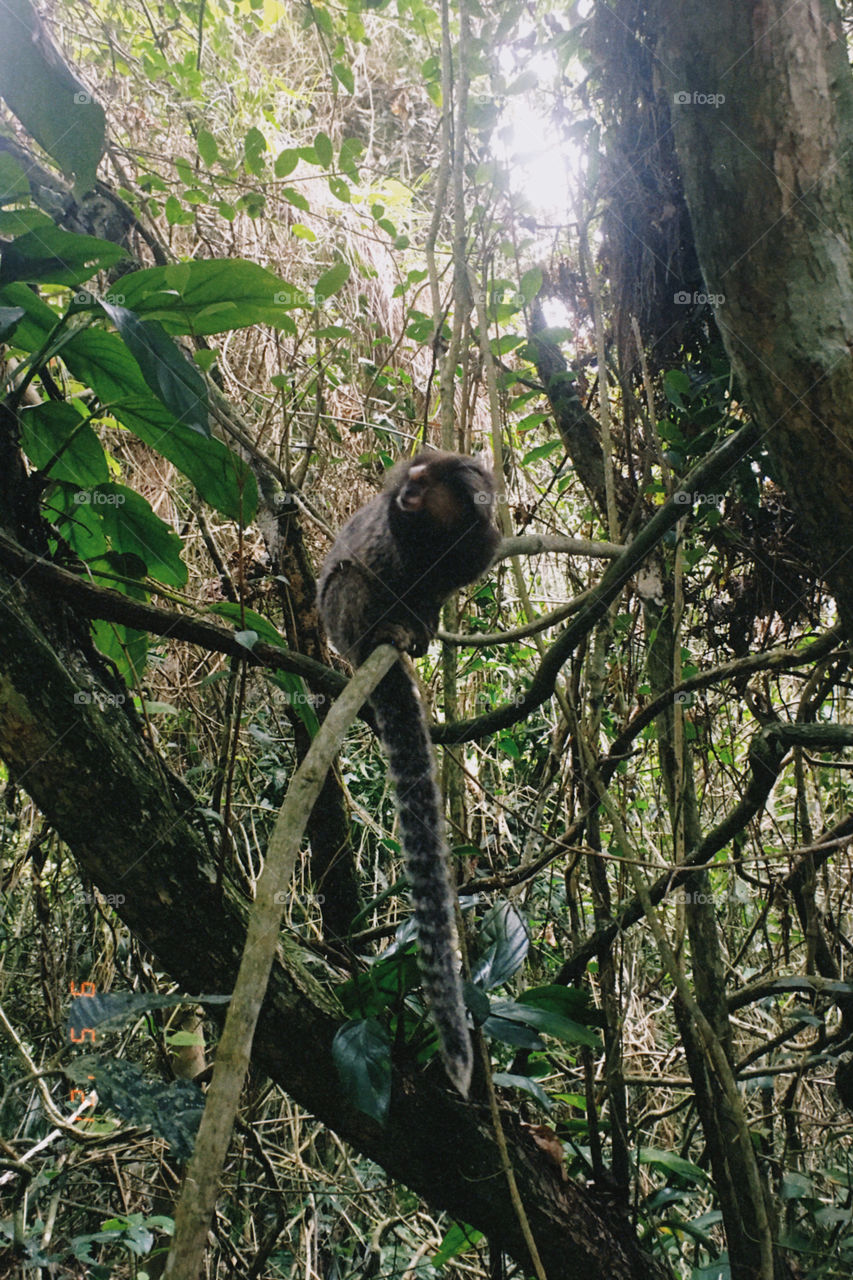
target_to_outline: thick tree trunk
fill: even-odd
[[[722,297],[715,315],[740,382],[760,421],[767,451],[807,531],[820,570],[834,593],[847,628],[853,633],[853,200],[853,89],[844,30],[832,0],[718,0],[659,0],[657,56],[671,111],[684,187],[708,292]]]
[[[0,574],[0,754],[71,849],[85,874],[122,904],[118,913],[176,981],[191,993],[232,989],[245,930],[245,905],[226,884],[219,894],[214,858],[197,822],[191,795],[164,771],[121,703],[116,689],[98,682],[98,661],[73,620],[36,594]],[[387,1171],[435,1205],[478,1228],[524,1266],[527,1252],[510,1202],[486,1108],[468,1104],[405,1063],[395,1072],[389,1124],[383,1129],[344,1100],[331,1056],[332,1039],[343,1018],[324,989],[303,967],[294,941],[283,933],[280,961],[274,971],[254,1045],[254,1060],[296,1100]],[[569,1181],[507,1112],[504,1120],[516,1175],[549,1280],[565,1280],[581,1274],[593,1280],[656,1280],[667,1273],[641,1250],[629,1222],[604,1199]]]

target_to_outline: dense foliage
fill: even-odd
[[[448,12],[435,0],[163,3],[154,9],[58,0],[32,40],[34,13],[16,0],[17,26],[0,58],[0,341],[4,344],[3,459],[0,565],[26,578],[20,549],[113,594],[88,606],[67,586],[67,608],[91,622],[91,667],[106,681],[102,713],[129,715],[197,805],[223,881],[249,902],[277,809],[329,705],[329,689],[291,655],[331,662],[313,612],[312,579],[340,521],[375,490],[394,459],[420,442],[489,454],[497,467],[504,548],[490,575],[447,609],[441,643],[417,667],[435,717],[467,942],[471,1011],[486,1038],[500,1104],[523,1120],[552,1161],[625,1207],[646,1250],[680,1277],[729,1276],[754,1157],[780,1251],[803,1277],[848,1276],[853,1258],[850,1139],[853,986],[848,983],[851,823],[850,665],[806,543],[733,378],[701,280],[662,113],[642,52],[609,25],[612,11],[499,0]],[[122,921],[122,903],[81,878],[72,855],[9,772],[2,798],[3,1213],[0,1276],[57,1262],[60,1275],[159,1275],[180,1176],[199,1118],[220,992],[195,992],[189,1006]],[[481,1274],[497,1267],[479,1230],[439,1215],[261,1078],[249,1077],[208,1257],[210,1276]],[[392,1060],[433,1061],[435,1046],[420,998],[384,761],[367,723],[352,729],[285,909],[285,925],[341,1013],[336,1052],[341,1094],[381,1125],[388,1115]],[[175,630],[177,612],[237,636],[238,653]],[[99,1106],[81,1136],[56,1124],[94,1085]],[[702,1020],[730,1066],[743,1114],[735,1114]],[[628,177],[627,137],[648,139]],[[627,544],[642,546],[643,560],[622,569]]]

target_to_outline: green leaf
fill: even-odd
[[[322,274],[315,285],[315,295],[319,303],[333,296],[340,290],[349,278],[351,270],[349,264],[343,262],[339,262]]]
[[[491,1000],[491,1015],[485,1026],[489,1026],[493,1018],[499,1018],[506,1022],[518,1023],[535,1032],[547,1034],[568,1044],[580,1044],[598,1050],[602,1048],[600,1039],[596,1034],[580,1024],[557,1013],[524,1005],[518,1001],[507,999]]]
[[[185,186],[190,187],[194,184],[195,178],[194,171],[188,160],[182,156],[178,155],[174,157],[174,163],[176,171],[180,180]]]
[[[353,72],[348,66],[339,62],[333,63],[333,72],[335,77],[350,95],[354,95],[355,86]]]
[[[534,448],[527,453],[522,460],[522,466],[527,466],[542,459],[550,456],[562,450],[564,446],[561,440],[556,439]]]
[[[420,978],[417,959],[413,949],[401,950],[379,957],[363,972],[337,987],[335,992],[346,1012],[363,1017],[378,1015],[386,1009],[399,1003],[401,994],[411,990],[419,984]]]
[[[507,1018],[495,1014],[490,1016],[482,1024],[482,1030],[489,1038],[512,1045],[517,1048],[532,1051],[545,1051],[546,1045],[534,1030],[519,1019]]]
[[[29,183],[24,171],[8,152],[1,152],[0,157],[0,205],[13,201],[17,201],[27,198],[30,193]]]
[[[315,331],[317,338],[339,339],[353,336],[353,330],[347,326],[337,325],[327,325]]]
[[[473,1248],[484,1239],[483,1233],[473,1228],[454,1223],[446,1233],[437,1252],[433,1256],[433,1266],[442,1267],[456,1256]]]
[[[192,1154],[195,1137],[204,1107],[204,1096],[198,1086],[189,1080],[164,1082],[148,1076],[135,1064],[97,1054],[76,1058],[69,1074],[85,1088],[97,1090],[99,1103],[133,1125],[149,1127],[169,1145],[173,1158],[184,1161]]]
[[[310,212],[310,205],[303,193],[292,187],[288,187],[281,190],[281,195],[289,203],[303,212]]]
[[[199,128],[196,140],[199,154],[204,164],[209,168],[213,166],[219,159],[218,145],[213,134],[203,127]]]
[[[211,607],[210,612],[229,621],[238,629],[235,633],[237,640],[250,650],[260,640],[284,650],[288,648],[285,639],[269,620],[257,613],[230,602],[222,602]],[[287,696],[290,704],[313,738],[319,730],[319,723],[314,707],[325,700],[325,694],[313,695],[308,692],[302,678],[294,673],[282,671],[270,671],[266,674]],[[248,624],[252,630],[243,630]]]
[[[358,165],[364,150],[364,145],[358,138],[345,138],[341,146],[338,161],[339,168],[355,183],[359,181]]]
[[[495,903],[484,919],[478,938],[478,946],[481,953],[472,975],[472,981],[488,990],[505,982],[522,966],[529,947],[529,935],[525,921],[513,905],[506,901]]]
[[[517,1002],[557,1013],[564,1017],[595,1026],[600,1025],[601,1018],[591,999],[589,992],[584,988],[567,987],[557,984],[552,984],[527,989],[517,997]]]
[[[93,189],[98,164],[104,148],[105,116],[103,109],[71,71],[28,0],[6,0],[3,35],[0,45],[0,89],[7,105],[28,132],[53,158],[65,174],[75,174],[75,191],[80,194]]]
[[[55,458],[48,472],[51,478],[66,481],[85,488],[109,481],[109,470],[103,447],[85,417],[71,403],[46,401],[40,405],[24,408],[20,416],[22,445],[26,455],[39,470],[43,469]]]
[[[175,465],[193,484],[204,501],[227,517],[245,525],[251,523],[257,508],[257,490],[255,478],[246,463],[215,437],[204,437],[184,424],[177,422],[167,410],[150,397],[130,397],[113,403],[110,408],[116,418]]]
[[[121,679],[131,688],[138,683],[147,666],[149,647],[149,638],[146,632],[140,631],[120,623],[95,620],[92,624],[92,636],[97,649],[112,663]],[[116,583],[107,584],[115,588]],[[146,592],[144,599],[149,599]]]
[[[299,223],[294,223],[290,229],[292,234],[297,238],[311,242],[315,242],[317,238],[313,230]]]
[[[321,166],[327,169],[331,166],[334,154],[333,147],[330,139],[326,133],[321,132],[316,135],[313,145],[316,155]]]
[[[158,322],[151,320],[143,321],[131,310],[101,300],[101,306],[112,321],[137,362],[147,385],[178,420],[203,435],[209,436],[208,415],[209,411],[206,385],[199,371],[183,354]]]
[[[192,358],[195,364],[205,373],[209,373],[218,360],[218,351],[214,349],[207,349],[199,348],[192,352]]]
[[[351,193],[348,185],[341,177],[330,175],[328,179],[328,185],[331,192],[340,202],[349,204],[351,201]]]
[[[697,1185],[707,1185],[709,1181],[709,1176],[702,1168],[675,1153],[649,1147],[641,1147],[639,1153],[639,1163],[656,1167],[669,1174],[675,1174]]]
[[[16,328],[18,323],[25,315],[23,308],[17,307],[8,307],[0,306],[0,342],[7,342],[12,336]]]
[[[537,295],[542,287],[543,281],[543,273],[538,267],[531,269],[524,273],[519,284],[519,291],[523,297],[525,304],[529,304]]]
[[[83,282],[99,271],[108,269],[127,256],[125,250],[119,245],[90,236],[78,235],[53,225],[20,235],[4,247],[0,267],[0,286],[15,281],[38,282],[73,286]]]
[[[518,421],[516,425],[516,431],[521,432],[530,430],[547,420],[549,415],[546,413],[531,413]]]
[[[77,331],[63,349],[62,357],[67,366],[77,380],[94,391],[104,405],[130,395],[153,399],[138,364],[123,341],[115,334],[102,329],[91,328]]]
[[[183,206],[176,196],[170,194],[166,199],[164,210],[167,221],[170,225],[188,225],[194,221],[194,214],[189,210],[185,210]]]
[[[290,322],[284,313],[296,292],[277,276],[255,263],[240,259],[226,260],[212,259],[178,264],[178,270],[168,267],[150,268],[124,276],[120,282],[125,305],[143,318],[158,319],[169,333],[206,335],[258,324],[267,324],[278,327]]]
[[[54,226],[52,220],[38,209],[12,209],[0,211],[0,233],[11,238],[31,231]],[[2,167],[3,152],[0,152],[0,167]]]
[[[664,388],[667,399],[678,407],[682,407],[684,397],[690,397],[690,381],[688,376],[683,370],[671,369],[664,374]]]
[[[115,417],[168,459],[191,480],[203,499],[226,516],[247,525],[253,518],[258,503],[255,478],[245,463],[219,440],[203,437],[176,419],[149,391],[140,369],[127,347],[116,334],[93,328],[75,333],[62,350],[62,357],[73,376],[85,386],[90,387]],[[2,291],[2,302],[18,303],[27,313],[17,326],[16,339],[29,351],[40,347],[56,322],[56,313],[24,285],[12,284]]]
[[[150,505],[141,495],[123,485],[108,483],[95,486],[87,492],[79,495],[80,500],[90,504],[99,515],[106,535],[112,548],[119,553],[136,555],[145,563],[148,574],[160,581],[177,587],[185,585],[188,576],[186,567],[181,559],[183,544],[179,536],[155,514]]]
[[[783,1200],[789,1201],[808,1198],[814,1196],[814,1186],[810,1178],[801,1172],[794,1170],[789,1170],[783,1176],[780,1188],[780,1195]]]
[[[528,1076],[506,1072],[494,1074],[493,1081],[496,1086],[507,1088],[518,1088],[528,1093],[537,1100],[544,1110],[549,1111],[553,1110],[553,1103],[541,1085]]]
[[[351,1103],[382,1125],[386,1123],[391,1093],[391,1042],[384,1028],[373,1018],[347,1022],[337,1032],[333,1040],[332,1054],[345,1094]]]
[[[281,151],[277,157],[274,164],[274,173],[276,178],[283,178],[289,175],[296,168],[299,158],[298,153],[295,149],[287,148]]]
[[[244,138],[244,164],[247,171],[256,176],[262,173],[265,165],[264,154],[267,149],[266,139],[261,131],[255,127],[251,127]]]

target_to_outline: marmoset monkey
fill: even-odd
[[[377,645],[388,642],[413,655],[423,654],[437,629],[441,605],[458,587],[476,580],[490,565],[501,537],[493,521],[494,485],[490,472],[475,458],[440,452],[422,452],[392,468],[384,492],[365,505],[344,526],[324,564],[319,585],[319,605],[326,628],[336,648],[357,666]],[[422,982],[440,1039],[442,1058],[449,1077],[462,1094],[467,1097],[472,1073],[472,1052],[458,965],[454,894],[450,884],[443,809],[426,718],[413,679],[402,662],[390,669],[370,699],[394,779],[405,865],[414,907]]]

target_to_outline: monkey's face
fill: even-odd
[[[488,524],[492,514],[494,486],[491,477],[476,460],[459,455],[437,454],[423,459],[423,455],[413,460],[399,478],[392,497],[395,507],[418,524],[423,524],[447,532],[458,532],[473,525]]]
[[[396,503],[400,510],[409,513],[414,513],[420,511],[424,508],[426,495],[428,487],[427,474],[428,468],[426,463],[414,465],[410,468],[405,482],[398,493],[396,499]]]

